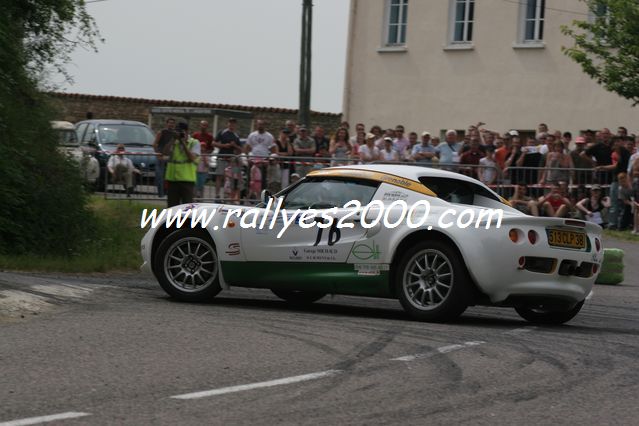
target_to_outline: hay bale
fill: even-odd
[[[604,257],[600,272],[595,282],[597,284],[601,284],[614,285],[622,283],[624,280],[624,276],[623,272],[624,268],[623,260],[624,254],[624,250],[613,248],[606,248],[604,251]]]

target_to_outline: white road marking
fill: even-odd
[[[444,346],[436,349],[436,352],[443,353],[447,353],[452,352],[456,350],[463,349],[464,347],[464,345],[457,344],[453,344],[453,345]]]
[[[470,347],[478,346],[487,343],[484,341],[471,341],[461,344],[455,344],[451,345],[443,346],[431,351],[425,353],[405,356],[400,357],[391,359],[391,361],[399,361],[408,362],[413,361],[419,359],[427,358],[437,354],[443,354],[448,353]]]
[[[342,370],[328,370],[325,371],[302,375],[267,381],[221,388],[204,391],[172,396],[170,398],[179,399],[195,399],[243,391],[289,384],[319,379],[336,375],[342,372]]]
[[[81,417],[90,416],[90,413],[74,412],[67,412],[58,414],[36,417],[20,419],[6,422],[0,423],[0,426],[17,426],[32,425],[36,424],[69,419],[77,418]]]
[[[519,328],[504,332],[503,334],[512,335],[516,335],[526,333],[533,331],[537,329],[537,327],[536,327],[530,326],[532,327],[525,327]]]

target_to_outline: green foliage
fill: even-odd
[[[147,229],[140,229],[140,217],[143,209],[165,208],[165,203],[155,204],[118,200],[105,200],[94,196],[89,203],[89,207],[95,218],[95,223],[91,230],[84,235],[82,242],[69,253],[62,255],[51,253],[42,254],[6,255],[0,254],[0,269],[54,272],[70,272],[77,273],[138,270],[142,262],[140,251],[140,241]]]
[[[73,47],[95,36],[92,20],[84,11],[84,2],[79,0],[4,1],[0,18],[0,203],[0,253],[10,254],[29,253],[68,255],[81,244],[81,240],[95,227],[92,216],[86,207],[87,200],[77,167],[57,152],[57,137],[50,128],[49,120],[52,115],[42,95],[37,91],[37,76],[48,66],[61,67]],[[76,31],[79,37],[74,41],[66,36],[72,31]]]
[[[13,99],[2,115],[8,126],[0,131],[0,197],[2,205],[0,212],[0,253],[70,253],[92,227],[92,218],[86,207],[86,196],[82,186],[81,175],[76,165],[62,156],[57,150],[57,137],[50,129],[49,112],[40,99],[38,94],[34,94],[25,101],[20,98]]]
[[[622,231],[604,230],[604,236],[607,237],[615,238],[620,240],[639,243],[639,235],[635,235],[627,231]]]
[[[19,1],[9,1],[7,6],[3,5],[3,14],[8,23],[11,30],[8,34],[2,34],[2,40],[6,35],[11,37],[10,45],[13,49],[12,56],[16,64],[26,70],[29,75],[34,76],[40,75],[47,67],[53,66],[55,70],[68,77],[63,66],[68,62],[70,52],[78,46],[87,47],[95,50],[95,40],[99,38],[99,33],[91,16],[86,12],[84,0],[21,0]]]
[[[581,65],[583,71],[608,90],[633,101],[635,106],[639,101],[639,2],[632,0],[584,0],[592,12],[593,18],[585,21],[573,21],[572,26],[562,26],[562,32],[572,38],[575,46],[563,49],[564,53]]]

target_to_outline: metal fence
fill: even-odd
[[[510,167],[503,170],[497,166],[416,162],[381,162],[364,163],[355,158],[303,157],[279,156],[275,158],[239,155],[202,154],[199,168],[195,201],[252,204],[258,201],[262,188],[276,193],[313,170],[340,165],[369,164],[412,165],[451,171],[479,179],[505,198],[511,197],[517,185],[526,184],[529,196],[541,196],[555,185],[561,186],[571,198],[579,199],[587,194],[588,189],[596,183],[607,189],[612,178],[611,174],[590,169],[531,167]],[[154,155],[130,153],[125,153],[123,157],[131,159],[132,168],[110,171],[103,165],[97,185],[99,191],[103,191],[107,199],[159,200],[166,192],[166,184],[161,177],[166,167],[166,162],[162,162]]]

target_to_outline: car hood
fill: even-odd
[[[151,154],[155,152],[152,145],[127,144],[124,144],[126,152],[134,154],[140,153],[141,154]],[[117,144],[102,144],[103,151],[108,154],[114,154],[117,148]]]

